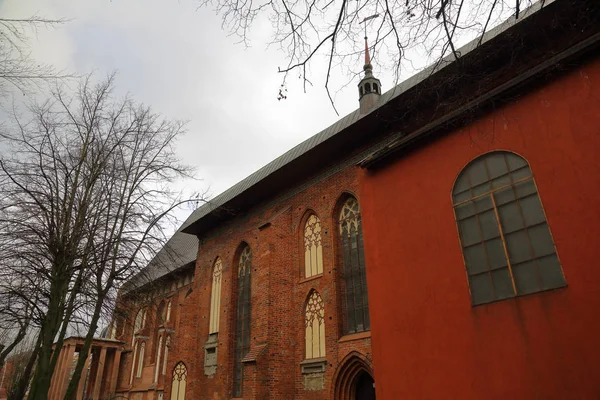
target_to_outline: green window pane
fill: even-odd
[[[479,221],[484,240],[492,238],[499,236],[498,226],[495,215],[494,211],[492,210],[479,214]]]
[[[499,190],[494,193],[494,198],[497,206],[498,206],[511,202],[515,200],[514,190],[512,186]]]
[[[456,204],[470,199],[471,197],[470,192],[468,191],[464,191],[466,192],[457,193],[453,195],[453,200],[454,204]]]
[[[540,257],[551,254],[555,253],[554,245],[548,227],[546,223],[539,225],[532,228],[528,229],[528,234],[536,257]]]
[[[524,219],[527,226],[535,225],[541,223],[545,221],[545,217],[543,211],[538,195],[532,195],[519,200],[519,201],[523,214]]]
[[[552,255],[541,258],[537,260],[538,266],[540,273],[542,284],[542,289],[552,289],[561,287],[566,285],[558,258],[556,254],[552,254]]]
[[[487,273],[470,277],[470,287],[472,298],[472,303],[475,305],[490,302],[494,300],[493,289],[491,281]]]
[[[514,182],[516,182],[523,179],[531,176],[531,172],[529,168],[530,167],[524,167],[522,168],[511,172],[511,175]]]
[[[494,288],[495,298],[496,300],[503,299],[515,296],[510,275],[508,268],[503,268],[491,272],[491,276]]]
[[[532,258],[531,250],[530,250],[528,237],[525,231],[524,230],[515,232],[505,236],[507,250],[511,264],[514,264],[526,261]]]
[[[522,158],[516,154],[512,153],[505,152],[507,163],[508,161],[509,169],[512,171],[516,170],[525,166],[527,166],[527,162]]]
[[[488,178],[483,158],[479,158],[471,162],[471,164],[467,167],[467,171],[471,182],[471,187],[474,187],[488,181]]]
[[[463,247],[469,246],[470,245],[481,241],[481,237],[479,232],[479,228],[476,217],[471,217],[464,220],[459,221],[459,226],[461,235],[461,239]]]
[[[498,207],[498,212],[503,232],[505,234],[519,230],[524,228],[519,206],[517,202],[512,202]]]
[[[469,202],[455,207],[457,218],[459,220],[467,218],[474,215],[475,213],[475,208],[472,202]]]
[[[476,199],[473,201],[475,205],[477,212],[481,212],[489,210],[493,208],[491,197],[488,195]]]
[[[494,189],[509,185],[512,183],[509,175],[506,175],[502,176],[492,180],[492,186]]]
[[[478,196],[487,193],[491,191],[491,186],[489,182],[485,182],[485,183],[475,186],[471,189],[473,197],[474,196]]]
[[[535,185],[533,179],[529,179],[522,182],[517,183],[514,185],[516,194],[518,198],[522,198],[532,194],[536,193],[536,190]]]
[[[522,264],[514,265],[512,269],[518,294],[521,295],[528,294],[536,292],[540,290],[535,267],[534,262],[530,261]]]
[[[488,153],[484,158],[485,159],[490,177],[490,180],[500,176],[508,173],[507,165],[504,157],[504,153],[500,152]]]
[[[462,172],[458,178],[457,177],[453,191],[454,193],[458,193],[466,191],[468,191],[470,187],[468,180],[467,174],[463,173]]]
[[[507,266],[507,262],[503,247],[502,242],[500,238],[496,238],[485,242],[485,248],[490,269],[496,269],[502,267]]]
[[[467,268],[468,274],[471,275],[483,272],[487,270],[486,260],[484,250],[482,245],[476,244],[477,245],[470,246],[463,249],[466,264]]]

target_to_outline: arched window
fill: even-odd
[[[304,253],[305,275],[306,278],[313,276],[318,275],[323,273],[323,256],[322,247],[321,224],[319,219],[315,214],[311,214],[306,221],[304,227]]]
[[[166,320],[166,306],[164,301],[161,301],[158,307],[157,312],[157,325],[159,326],[163,325]]]
[[[168,354],[171,341],[171,337],[169,336],[168,335],[165,341],[164,355],[163,360],[162,375],[165,375],[166,373],[167,364],[168,360]]]
[[[167,306],[166,317],[166,321],[170,321],[171,313],[172,304],[172,300],[169,300]]]
[[[221,291],[222,269],[222,262],[220,258],[217,258],[214,264],[213,269],[212,283],[211,298],[210,321],[209,330],[209,334],[217,333],[219,330],[219,323],[220,307]]]
[[[379,93],[378,90],[378,85],[375,83],[373,83],[373,90],[375,93]]]
[[[143,341],[139,347],[139,351],[137,369],[136,378],[140,378],[142,374],[143,366],[144,362],[145,350],[146,345]]]
[[[566,284],[534,180],[527,161],[514,153],[499,151],[486,154],[474,160],[465,167],[458,177],[453,189],[453,202],[468,279],[472,302],[475,305],[560,287]]]
[[[243,391],[243,366],[242,361],[250,349],[251,293],[251,284],[252,254],[249,246],[247,244],[242,250],[240,254],[238,270],[237,293],[236,335],[235,346],[234,375],[234,397],[242,397]]]
[[[325,357],[325,320],[324,303],[321,297],[317,291],[312,291],[309,296],[305,308],[305,333],[306,359],[309,359]]]
[[[365,93],[370,93],[371,91],[371,85],[370,83],[366,83],[365,86]]]
[[[161,363],[161,355],[162,349],[163,337],[161,334],[159,337],[157,350],[156,357],[155,374],[154,378],[154,382],[157,382]]]
[[[134,349],[132,356],[130,379],[129,385],[130,384],[131,385],[132,384],[135,371],[136,362],[136,358],[138,351],[138,349],[140,344],[139,342],[135,344]]]
[[[171,393],[170,400],[185,400],[185,395],[187,376],[187,369],[184,363],[180,361],[176,365],[173,371],[173,376],[171,389]]]
[[[340,250],[343,256],[343,284],[346,301],[345,316],[345,334],[370,330],[370,322],[368,305],[367,286],[363,246],[363,238],[359,205],[355,197],[350,197],[345,200],[340,210],[339,217]]]
[[[140,308],[137,314],[136,315],[134,326],[134,332],[136,332],[142,329],[144,325],[145,319],[145,313],[143,308]]]

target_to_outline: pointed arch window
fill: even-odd
[[[173,376],[171,389],[171,393],[170,400],[185,400],[185,395],[187,379],[187,369],[184,363],[180,361],[176,365],[173,371]]]
[[[470,290],[472,303],[476,305],[565,286],[566,283],[531,170],[526,160],[512,152],[496,151],[482,156],[469,163],[458,176],[453,189],[453,203]]]
[[[307,219],[304,226],[304,253],[305,275],[306,278],[313,276],[323,274],[323,255],[322,244],[321,223],[319,218],[315,214],[311,214]]]
[[[145,319],[145,312],[143,308],[140,308],[137,314],[136,315],[134,326],[134,332],[136,332],[140,330],[144,327]]]
[[[357,200],[353,197],[349,197],[344,201],[339,214],[339,236],[340,248],[343,258],[343,282],[345,297],[345,334],[370,330],[370,319],[368,305],[367,285],[363,245],[363,238],[359,205]]]
[[[323,299],[317,291],[312,291],[309,296],[305,308],[305,339],[306,359],[309,359],[325,357],[325,312]]]
[[[135,342],[134,350],[132,355],[131,368],[130,379],[129,384],[131,385],[133,381],[134,373],[135,375],[136,359],[137,355],[139,346],[140,344],[138,341],[136,344]]]
[[[219,329],[220,313],[221,285],[222,275],[222,262],[220,258],[217,258],[214,264],[213,269],[212,283],[211,298],[210,321],[209,328],[209,334],[218,333]]]
[[[237,294],[236,330],[235,343],[234,372],[234,397],[241,397],[243,393],[243,367],[242,360],[247,354],[250,348],[251,285],[252,255],[250,248],[247,244],[242,250],[240,254],[238,269]]]
[[[172,304],[172,300],[169,300],[167,304],[166,319],[166,321],[170,321],[171,313]]]
[[[155,374],[154,378],[154,382],[157,382],[158,380],[159,373],[161,364],[161,356],[163,340],[163,336],[161,334],[158,339],[158,346],[156,356]]]
[[[157,312],[157,322],[158,326],[159,326],[163,325],[166,320],[166,306],[164,301],[161,301],[161,302],[158,307]]]
[[[137,366],[136,378],[140,378],[142,374],[145,352],[146,343],[144,342],[143,341],[139,347],[138,363]]]
[[[168,359],[168,354],[171,341],[171,336],[167,336],[165,343],[164,353],[162,370],[161,374],[164,375],[166,374],[166,371]]]

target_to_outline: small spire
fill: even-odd
[[[364,37],[365,41],[365,65],[367,65],[371,63],[369,52],[368,43],[368,37],[366,36]]]
[[[370,57],[368,44],[368,40],[367,36],[364,37],[365,41],[365,64],[363,68],[365,72],[371,72],[372,70],[371,60]]]

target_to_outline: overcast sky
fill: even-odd
[[[4,0],[0,4],[0,11],[5,18],[23,18],[34,14],[50,18],[69,18],[69,22],[55,29],[40,30],[32,45],[33,56],[38,60],[78,74],[86,74],[94,70],[98,78],[118,69],[117,90],[151,106],[169,118],[189,120],[188,132],[179,142],[178,151],[184,162],[196,166],[199,190],[210,187],[211,195],[218,194],[297,144],[320,131],[359,106],[355,83],[336,95],[336,103],[340,116],[335,115],[322,85],[322,73],[313,70],[313,87],[304,95],[297,79],[290,79],[288,100],[277,101],[277,93],[282,78],[276,67],[286,64],[282,54],[275,48],[267,50],[266,44],[270,38],[270,25],[258,23],[252,33],[253,42],[250,49],[236,43],[237,39],[221,29],[220,18],[209,9],[197,7],[196,0]],[[384,81],[384,90],[391,87]]]

